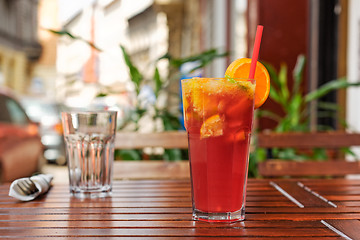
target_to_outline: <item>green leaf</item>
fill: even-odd
[[[309,93],[305,96],[305,101],[308,102],[320,98],[324,96],[330,92],[334,90],[356,86],[354,87],[360,86],[360,82],[353,83],[347,82],[346,78],[344,77],[337,80],[333,80],[321,86],[316,90],[313,91]]]
[[[284,107],[286,104],[286,100],[285,102],[283,98],[282,98],[280,93],[278,92],[276,88],[271,87],[270,89],[269,96],[270,98]]]
[[[178,68],[180,68],[184,63],[191,62],[199,62],[199,65],[190,70],[190,72],[191,72],[204,67],[213,61],[214,59],[223,57],[228,55],[228,52],[218,53],[217,49],[210,49],[210,50],[203,52],[199,54],[183,58],[177,58],[179,59],[174,58],[169,54],[168,53],[158,59],[168,59],[171,66]]]
[[[175,160],[182,160],[182,156],[181,151],[180,149],[166,149],[164,155],[164,160],[174,161]]]
[[[140,86],[143,79],[143,75],[139,72],[138,68],[135,67],[125,49],[123,46],[120,46],[123,54],[124,60],[129,70],[130,78],[133,83],[134,83],[136,90],[137,95],[139,94],[140,90]]]
[[[118,154],[122,160],[140,160],[142,159],[141,152],[140,150],[122,149],[124,150],[120,150]]]
[[[109,95],[106,93],[100,93],[95,96],[97,97],[105,97]]]
[[[280,88],[282,99],[283,102],[287,102],[289,98],[289,90],[287,84],[287,66],[284,64],[282,64],[280,68],[279,77]]]
[[[295,67],[293,71],[294,84],[293,89],[293,94],[297,94],[299,92],[301,83],[303,79],[303,74],[305,67],[305,56],[303,55],[299,55],[297,59],[297,61]]]
[[[315,130],[320,131],[332,131],[335,129],[333,127],[326,125],[318,124],[316,127],[318,128]]]
[[[288,132],[291,128],[290,129],[290,125],[289,121],[290,123],[288,116],[285,116],[278,124],[275,129],[275,132]]]
[[[317,102],[318,108],[326,110],[338,111],[340,109],[338,104],[329,102],[318,101],[320,102]]]
[[[332,117],[330,118],[335,118],[337,117],[337,113],[332,111],[318,111],[318,115],[317,113],[318,118],[327,118]]]
[[[301,108],[303,100],[301,94],[299,93],[293,97],[288,106],[288,111],[287,115],[289,116],[291,124],[294,125],[298,125],[300,122]]]
[[[343,147],[345,148],[341,148],[341,150],[342,152],[351,156],[355,158],[355,159],[359,159],[359,158],[355,152],[353,151],[348,147]]]
[[[286,148],[279,150],[279,151],[277,155],[279,159],[288,160],[302,161],[307,159],[309,158],[305,155],[297,153],[294,148]]]
[[[157,98],[162,87],[162,83],[163,84],[160,77],[159,71],[157,67],[155,67],[155,70],[154,77],[153,77],[155,81],[155,95]]]
[[[257,117],[263,117],[271,119],[277,122],[280,122],[282,118],[283,117],[281,117],[275,113],[267,110],[265,110],[260,109],[256,111],[257,115]]]
[[[81,37],[76,37],[69,32],[65,30],[59,31],[58,31],[51,29],[45,29],[54,34],[61,35],[66,35],[73,39],[78,39]]]
[[[45,29],[48,31],[54,34],[55,34],[59,35],[64,36],[64,35],[70,37],[70,38],[75,40],[79,40],[87,44],[91,47],[99,51],[103,51],[96,46],[92,42],[85,40],[82,38],[78,36],[75,36],[69,32],[65,30],[58,31],[51,29]]]
[[[281,132],[300,131],[305,131],[308,127],[308,121],[300,122],[296,123],[296,116],[294,121],[294,116],[287,114],[286,116],[281,119],[281,120],[275,128],[274,131],[277,132]]]
[[[163,123],[164,127],[164,128],[166,131],[177,130],[181,127],[181,124],[178,116],[171,115],[170,113],[165,112],[163,113],[158,115],[158,117],[160,117]]]
[[[313,150],[313,156],[312,154],[311,159],[316,160],[324,160],[328,159],[327,153],[325,149],[321,148],[316,148],[314,149]]]
[[[280,83],[277,72],[276,72],[275,68],[271,65],[267,63],[264,63],[264,65],[269,73],[269,74],[271,81],[271,88],[274,88],[272,87],[279,89],[281,84]]]
[[[345,129],[351,128],[350,127],[348,123],[347,123],[345,119],[341,118],[339,119],[338,120],[339,124]]]

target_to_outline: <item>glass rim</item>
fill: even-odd
[[[61,114],[79,114],[84,115],[97,114],[101,114],[106,113],[113,114],[115,113],[116,115],[118,111],[110,110],[83,110],[79,111],[73,110],[69,110],[71,111],[61,111]]]
[[[193,81],[198,79],[202,80],[203,79],[207,79],[211,81],[221,80],[226,79],[232,79],[236,80],[247,81],[251,82],[256,83],[256,80],[255,79],[247,78],[238,78],[222,77],[193,77],[191,78],[181,79],[181,82],[186,82]]]

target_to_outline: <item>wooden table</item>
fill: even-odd
[[[70,197],[67,184],[55,184],[49,192],[43,197],[30,202],[20,202],[7,196],[9,184],[0,185],[0,238],[15,238],[48,239],[52,237],[62,238],[101,239],[226,239],[283,239],[356,239],[360,239],[360,180],[347,180],[343,179],[325,180],[303,180],[299,181],[291,180],[282,181],[276,180],[258,180],[250,179],[248,183],[246,217],[246,221],[231,224],[221,223],[211,223],[192,221],[191,214],[191,194],[189,180],[139,180],[115,181],[112,197],[103,199],[81,200]],[[344,238],[345,233],[349,238]]]

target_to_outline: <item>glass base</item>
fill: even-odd
[[[228,222],[226,223],[241,221],[245,220],[245,207],[242,207],[240,210],[233,212],[218,213],[210,212],[203,212],[199,210],[195,209],[193,211],[193,219],[196,220],[204,221],[209,222]]]
[[[112,194],[111,188],[110,190],[104,191],[80,191],[70,190],[71,195],[77,198],[101,198],[110,197]]]

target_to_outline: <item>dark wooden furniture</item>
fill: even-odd
[[[67,184],[55,184],[46,195],[30,202],[20,202],[8,196],[9,184],[0,185],[0,238],[43,239],[148,239],[275,239],[341,239],[346,235],[350,239],[360,239],[360,180],[333,179],[329,180],[261,180],[249,179],[247,193],[246,221],[229,224],[223,223],[210,223],[193,221],[191,211],[191,194],[189,178],[182,180],[137,180],[115,181],[113,191],[113,196],[105,199],[93,199],[81,200],[70,197]]]
[[[115,179],[119,180],[134,179],[190,179],[189,161],[185,160],[180,161],[176,161],[152,160],[140,160],[138,161],[114,161],[114,171],[113,175]]]
[[[176,148],[183,149],[188,149],[188,144],[187,135],[185,131],[167,131],[163,132],[151,133],[127,132],[117,132],[115,142],[115,149],[140,149],[148,147],[162,147],[166,149]]]
[[[189,164],[187,160],[170,162],[161,160],[152,160],[150,161],[144,160],[138,161],[114,161],[114,177],[117,179],[180,179],[189,178],[190,173],[189,168]],[[187,133],[184,131],[167,131],[163,132],[151,133],[127,132],[117,132],[115,142],[115,149],[141,149],[149,147],[153,148],[156,147],[160,147],[166,149],[188,149],[188,144]]]
[[[315,133],[262,133],[258,135],[258,147],[271,149],[272,148],[295,148],[299,150],[311,150],[315,148],[323,148],[333,150],[339,149],[343,147],[360,146],[360,134],[356,133],[336,132],[319,132]],[[262,176],[267,177],[293,176],[297,177],[302,176],[343,176],[349,174],[360,174],[360,161],[350,162],[344,160],[346,159],[333,159],[329,161],[310,161],[302,162],[278,160],[274,159],[270,159],[264,162],[258,164],[259,172]]]

